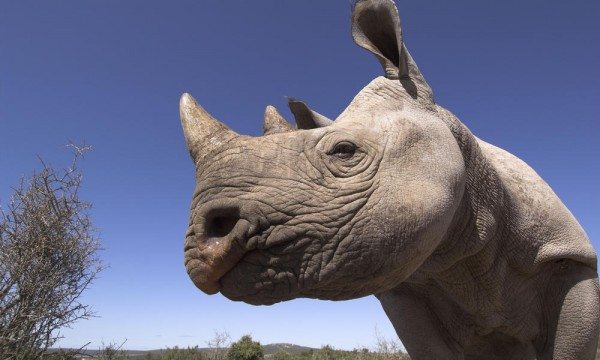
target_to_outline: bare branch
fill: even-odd
[[[82,177],[76,163],[91,147],[87,145],[78,146],[70,143],[74,155],[69,169],[57,170],[40,159],[42,169],[21,180],[19,186],[15,188],[6,208],[0,209],[0,358],[9,360],[24,359],[37,359],[60,338],[58,330],[81,319],[86,319],[93,315],[90,307],[79,302],[79,298],[103,268],[97,253],[100,249],[100,244],[89,214],[91,204],[80,199],[78,194]]]

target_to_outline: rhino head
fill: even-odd
[[[196,166],[196,185],[192,200],[190,221],[185,241],[185,267],[196,287],[209,294],[220,292],[228,298],[254,304],[270,304],[299,297],[336,300],[356,298],[385,291],[395,287],[417,271],[445,238],[465,192],[466,166],[457,138],[448,123],[448,114],[435,104],[430,88],[404,45],[397,9],[391,0],[362,0],[355,3],[352,13],[352,35],[356,43],[373,54],[382,65],[385,76],[377,77],[360,92],[338,118],[332,121],[312,110],[302,102],[289,100],[298,127],[289,125],[273,107],[266,108],[264,124],[265,135],[260,137],[238,135],[208,113],[188,94],[181,96],[180,115],[188,149]]]

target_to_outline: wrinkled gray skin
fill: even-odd
[[[289,100],[298,128],[291,127],[272,106],[265,113],[265,137],[239,136],[207,114],[187,93],[181,99],[181,117],[187,144],[197,169],[190,221],[185,243],[185,267],[196,286],[209,295],[220,291],[228,298],[254,304],[270,304],[300,297],[341,300],[376,294],[412,359],[593,359],[598,336],[599,294],[595,254],[583,229],[550,188],[531,168],[514,156],[475,137],[453,114],[434,103],[432,92],[403,44],[398,12],[391,0],[360,0],[352,9],[352,33],[356,43],[376,55],[386,74],[375,79],[362,90],[334,122],[308,108],[303,102]]]

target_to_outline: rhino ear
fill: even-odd
[[[304,102],[296,100],[297,99],[288,98],[288,104],[295,118],[297,125],[298,129],[312,129],[332,125],[333,121],[326,117],[310,109]]]
[[[282,133],[287,132],[295,130],[285,119],[278,111],[275,107],[269,105],[265,110],[263,126],[263,134],[268,135],[278,133]]]
[[[381,64],[385,72],[385,76],[390,79],[399,79],[405,88],[414,98],[421,97],[429,101],[434,102],[432,91],[404,44],[399,14],[394,2],[390,0],[355,0],[352,11],[352,35],[355,43],[374,54]]]
[[[354,3],[352,14],[352,36],[357,45],[361,46],[375,55],[381,64],[385,72],[386,77],[393,79],[397,79],[408,75],[408,69],[407,58],[403,51],[403,41],[399,15],[396,6],[392,0],[359,0]]]

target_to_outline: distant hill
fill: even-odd
[[[263,345],[263,348],[265,355],[274,354],[280,351],[286,352],[292,354],[314,350],[318,350],[313,348],[293,344],[283,343],[276,343],[274,344]]]

